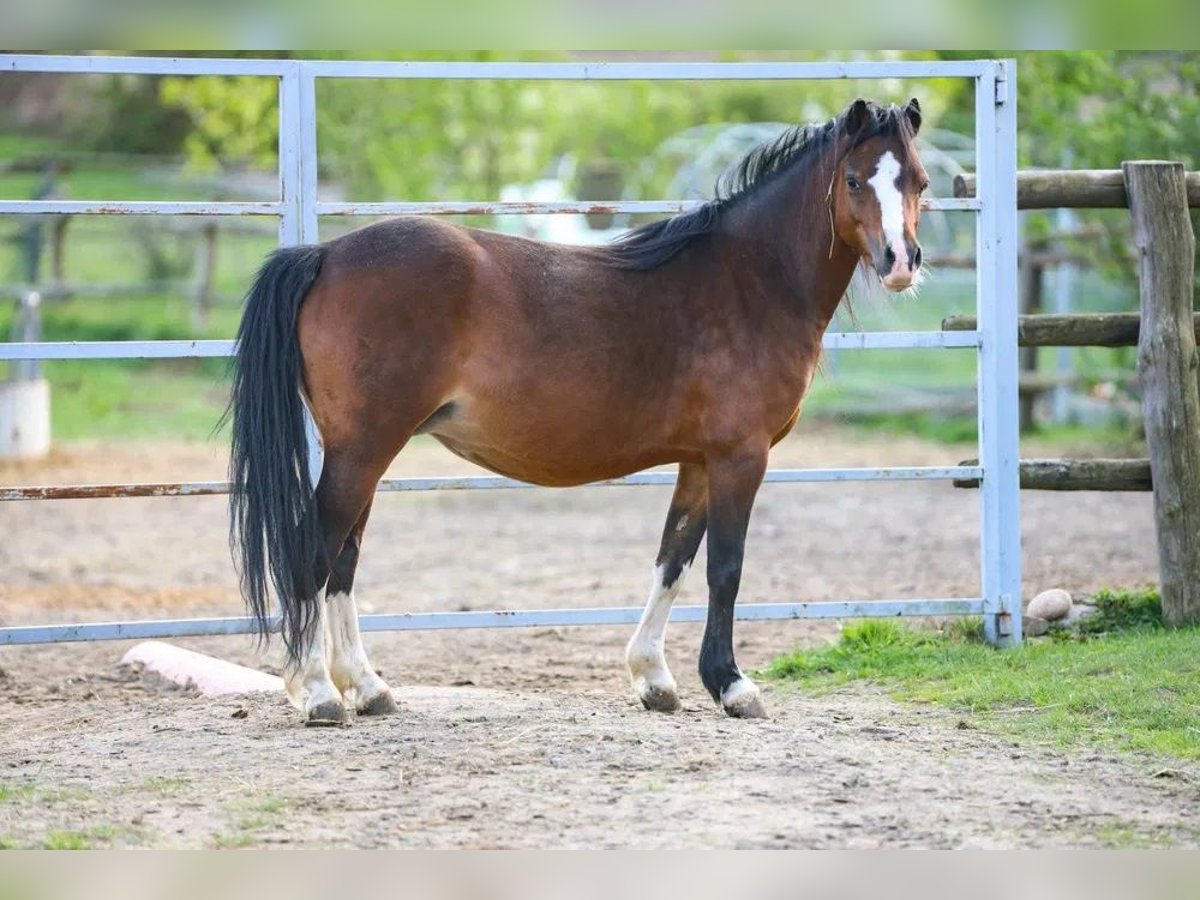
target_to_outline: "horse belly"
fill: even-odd
[[[455,415],[435,424],[429,432],[454,454],[496,473],[531,483],[549,486],[567,486],[620,477],[642,469],[681,458],[679,452],[654,435],[597,413],[590,415],[569,410],[540,407],[534,402],[500,408],[478,409],[479,404],[457,400]]]

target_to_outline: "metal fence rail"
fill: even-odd
[[[0,215],[139,215],[276,216],[281,245],[318,242],[320,216],[642,213],[676,213],[696,207],[695,201],[529,202],[330,202],[317,200],[317,78],[600,80],[739,80],[963,78],[973,79],[976,99],[977,197],[926,199],[923,209],[971,212],[976,216],[978,331],[827,333],[823,345],[830,349],[975,349],[979,355],[979,466],[769,470],[765,483],[981,479],[981,594],[980,598],[802,603],[739,604],[735,614],[742,619],[983,614],[988,640],[1002,646],[1020,641],[1020,571],[1017,464],[1016,247],[1016,142],[1014,64],[997,60],[787,63],[501,63],[326,61],[17,55],[0,55],[0,71],[94,74],[235,75],[276,78],[279,86],[279,200],[262,202],[0,200]],[[640,608],[606,608],[360,616],[363,631],[634,623]],[[254,628],[250,618],[214,618],[0,628],[0,644],[249,633]],[[234,353],[232,340],[0,343],[0,360],[220,357]],[[227,494],[226,482],[2,487],[0,501],[186,496]],[[511,489],[531,486],[505,477],[391,478],[380,483],[380,491]],[[645,472],[599,484],[610,486],[670,485],[673,473]],[[704,606],[675,608],[671,621],[703,621]]]
[[[0,501],[85,499],[223,495],[229,493],[229,483],[224,481],[100,484],[18,487],[0,487]],[[817,483],[863,481],[953,480],[981,478],[983,470],[978,466],[917,467],[773,469],[766,472],[762,483]],[[380,492],[412,492],[461,490],[525,489],[539,486],[501,476],[432,476],[383,479],[376,489]],[[658,486],[673,486],[676,480],[675,473],[646,471],[619,478],[589,483],[587,487]]]
[[[641,607],[607,607],[595,608],[481,611],[361,615],[359,621],[361,631],[408,631],[511,627],[545,627],[637,624],[642,612]],[[219,618],[156,620],[38,626],[22,626],[0,629],[0,645],[234,635],[256,633],[256,622],[248,617]],[[755,621],[834,618],[939,616],[982,614],[985,602],[980,598],[957,598],[934,600],[888,600],[798,603],[753,603],[737,605],[738,619]],[[707,607],[700,605],[681,605],[672,608],[669,621],[679,623],[705,622]],[[278,631],[278,620],[273,621],[271,631]]]
[[[0,360],[114,359],[229,357],[235,352],[235,342],[231,340],[155,340],[151,341],[89,341],[0,343]],[[931,331],[927,332],[893,332],[831,333],[823,336],[824,349],[913,349],[938,348],[979,348],[983,335],[977,331]]]

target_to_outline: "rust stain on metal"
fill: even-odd
[[[105,484],[19,487],[0,488],[0,501],[88,499],[218,495],[228,493],[229,485],[225,482],[200,482],[190,483]]]

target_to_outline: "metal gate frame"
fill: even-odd
[[[317,200],[316,79],[799,80],[913,78],[969,78],[975,83],[977,198],[925,200],[924,209],[969,211],[976,215],[978,331],[826,333],[823,347],[841,349],[972,348],[977,351],[979,466],[768,470],[764,483],[981,479],[981,593],[977,598],[737,604],[736,618],[750,620],[900,616],[982,615],[988,643],[1009,647],[1021,642],[1021,569],[1018,484],[1016,120],[1015,60],[816,63],[518,63],[249,60],[17,55],[0,55],[0,72],[257,76],[279,80],[279,200],[267,202],[0,201],[0,214],[277,216],[280,246],[319,242],[319,216],[350,215],[636,212],[677,213],[699,205],[692,201],[582,202],[329,202]],[[641,607],[364,615],[359,618],[362,631],[539,626],[632,624],[640,620]],[[239,634],[256,630],[250,617],[228,617],[31,626],[0,628],[0,645]],[[230,356],[235,343],[221,340],[0,343],[0,360],[162,358]],[[228,493],[225,482],[0,488],[0,501],[111,497],[190,496]],[[481,477],[385,479],[380,491],[471,490],[533,487],[507,478]],[[601,485],[671,485],[675,479],[670,473],[644,472]],[[671,622],[704,622],[706,606],[675,606]]]

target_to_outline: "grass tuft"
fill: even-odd
[[[52,850],[84,850],[91,849],[93,844],[88,835],[77,831],[68,831],[54,830],[47,833],[42,845],[43,849]]]
[[[773,661],[764,675],[818,693],[856,681],[867,680],[889,687],[897,699],[938,704],[972,719],[971,725],[1060,746],[1082,745],[1200,762],[1200,656],[1196,651],[1200,629],[1163,629],[1156,593],[1123,591],[1097,595],[1098,614],[1081,622],[1071,640],[1032,642],[1011,650],[996,651],[981,642],[982,623],[969,620],[939,632],[919,630],[885,619],[846,624],[839,642],[825,648],[795,651]]]
[[[1102,590],[1091,598],[1096,607],[1096,613],[1079,621],[1077,628],[1081,634],[1093,634],[1140,629],[1154,629],[1163,627],[1162,603],[1158,591],[1152,588],[1137,590]]]

